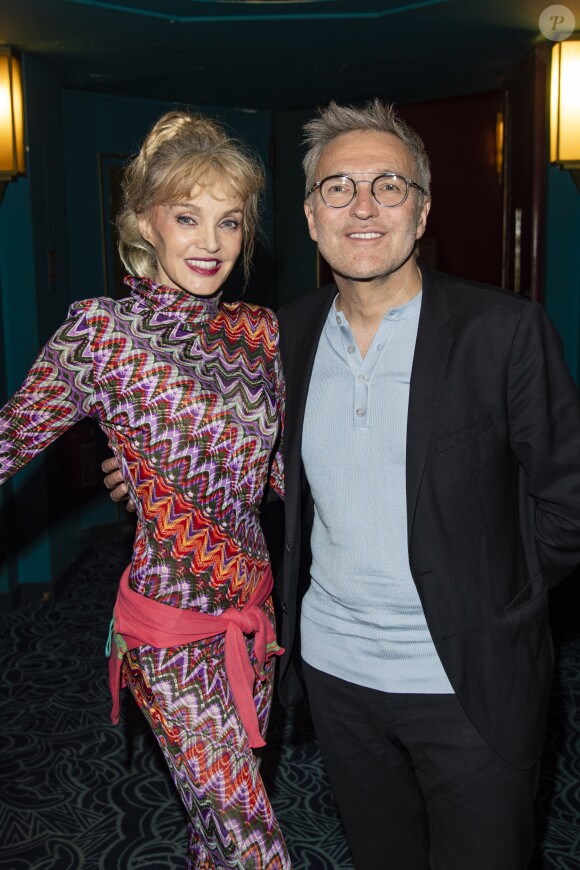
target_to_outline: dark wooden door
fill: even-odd
[[[542,301],[545,194],[547,142],[547,116],[546,118],[549,47],[545,42],[536,46],[506,78],[504,109],[506,122],[503,263],[503,281],[505,286],[536,301]]]

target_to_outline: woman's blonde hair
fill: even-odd
[[[258,225],[260,196],[266,183],[263,164],[239,142],[231,137],[220,123],[201,114],[187,111],[172,111],[162,116],[148,133],[139,152],[125,169],[122,183],[123,205],[117,217],[118,245],[120,256],[130,274],[155,279],[157,271],[157,259],[154,247],[141,236],[138,224],[140,216],[153,206],[178,202],[189,195],[196,184],[209,189],[216,182],[224,184],[245,201],[243,224],[243,251],[242,256],[245,280],[248,281]]]

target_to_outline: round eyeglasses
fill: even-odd
[[[372,181],[366,180],[357,181],[346,175],[335,175],[329,176],[315,183],[306,194],[307,198],[314,190],[318,189],[323,203],[330,208],[342,208],[347,206],[355,199],[357,192],[357,186],[363,182],[371,185],[371,193],[380,207],[392,208],[402,205],[407,198],[411,187],[415,188],[427,195],[426,191],[416,182],[394,173],[384,173],[375,177]]]

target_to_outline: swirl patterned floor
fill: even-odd
[[[131,698],[125,698],[123,724],[115,729],[110,723],[104,645],[119,573],[126,560],[126,545],[117,540],[84,551],[54,603],[25,607],[0,620],[0,689],[0,869],[7,870],[175,870],[183,868],[186,839],[184,818],[158,750]],[[580,629],[577,592],[568,588],[555,595],[558,620],[555,626],[559,663],[538,803],[538,843],[532,870],[576,870],[580,865]],[[351,870],[352,866],[306,710],[290,714],[277,707],[272,717],[268,748],[264,751],[263,772],[297,870]]]

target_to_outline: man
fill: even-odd
[[[580,563],[580,404],[555,335],[541,308],[515,295],[433,272],[417,264],[414,247],[424,232],[430,206],[428,161],[422,141],[377,99],[362,109],[332,104],[307,126],[305,211],[311,235],[331,268],[336,283],[283,308],[279,316],[287,395],[285,444],[286,520],[282,639],[286,652],[279,675],[282,701],[295,703],[302,693],[294,666],[298,637],[314,724],[357,870],[516,870],[527,866],[533,842],[533,806],[552,672],[552,655],[545,590]]]

